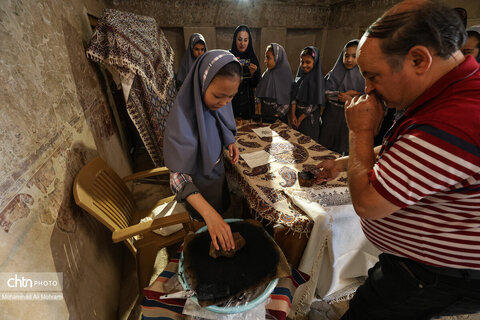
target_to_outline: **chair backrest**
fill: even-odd
[[[93,216],[112,231],[128,227],[132,222],[133,215],[137,208],[132,194],[123,181],[109,166],[104,160],[98,157],[86,164],[77,175],[74,182],[73,191],[76,203]]]

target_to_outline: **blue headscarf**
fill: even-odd
[[[275,99],[277,104],[281,104],[282,105],[290,103],[290,96],[293,79],[290,66],[284,48],[280,45],[276,43],[271,43],[273,50],[273,54],[275,61],[275,67],[271,70],[267,70],[263,73],[262,77],[257,86],[256,91],[256,96],[260,98],[268,98]]]
[[[203,101],[203,97],[210,83],[220,69],[227,64],[233,61],[238,62],[232,54],[224,50],[210,50],[197,59],[191,69],[177,95],[174,106],[169,115],[166,126],[164,141],[164,154],[165,164],[171,171],[189,174],[202,173],[208,176],[212,171],[223,149],[235,141],[236,126],[231,103],[217,110],[213,111],[206,107]]]
[[[192,66],[196,59],[193,53],[193,48],[197,43],[202,42],[205,46],[205,52],[207,51],[207,47],[206,42],[202,34],[197,33],[193,33],[190,37],[188,46],[187,51],[184,55],[181,62],[179,70],[176,77],[177,81],[183,82],[185,79],[189,71],[191,66]]]
[[[299,65],[292,91],[292,100],[294,100],[308,104],[319,105],[324,105],[325,101],[325,84],[318,48],[311,46],[303,49],[302,52],[308,48],[312,49],[314,57],[314,68],[306,74]]]
[[[358,47],[359,40],[353,39],[348,42],[344,47],[337,60],[332,70],[325,76],[326,84],[326,90],[345,92],[349,90],[355,90],[359,92],[364,92],[365,86],[365,80],[360,71],[358,65],[351,69],[346,68],[343,62],[343,57],[347,47],[352,44],[356,44]]]

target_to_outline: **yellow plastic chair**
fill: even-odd
[[[153,210],[166,203],[173,207],[174,196],[159,200],[150,210],[138,210],[136,203],[130,190],[127,186],[126,182],[162,174],[168,173],[168,169],[164,167],[140,172],[121,178],[113,171],[105,161],[98,157],[85,165],[77,175],[74,182],[73,191],[76,203],[112,231],[112,240],[116,243],[122,241],[126,244],[136,259],[140,293],[144,287],[148,286],[158,250],[162,248],[182,241],[187,232],[193,230],[193,225],[190,216],[181,204],[177,204],[173,210],[174,214],[145,222],[139,222],[142,218],[150,216]],[[158,235],[154,230],[171,226],[177,224],[183,224],[183,229],[166,236]]]

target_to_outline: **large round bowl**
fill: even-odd
[[[251,301],[247,303],[241,305],[230,307],[225,307],[213,305],[204,308],[208,310],[216,313],[227,314],[239,313],[247,311],[257,306],[263,302],[268,298],[275,288],[278,282],[278,279],[273,279],[261,294]],[[191,289],[185,278],[184,273],[183,263],[184,259],[183,250],[179,261],[179,270],[178,268],[179,279],[182,286],[186,291],[191,290]],[[225,222],[230,223],[244,220],[242,219],[229,218],[231,219],[225,219]],[[205,226],[196,231],[196,233],[199,233],[207,231],[207,227]],[[198,304],[197,296],[193,296],[192,299]]]

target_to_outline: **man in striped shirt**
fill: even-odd
[[[465,40],[465,30],[461,21],[450,8],[428,1],[411,0],[398,3],[369,27],[360,41],[357,51],[357,62],[366,80],[366,95],[353,99],[345,110],[349,131],[350,146],[349,156],[320,163],[318,167],[323,168],[320,178],[331,179],[340,171],[347,170],[352,203],[361,220],[363,230],[368,239],[382,251],[379,262],[369,271],[369,276],[350,302],[350,308],[342,319],[429,319],[436,316],[480,312],[480,77],[479,64],[471,57],[465,58],[460,50]],[[383,104],[403,114],[386,134],[382,146],[373,149],[374,135],[382,123]]]

